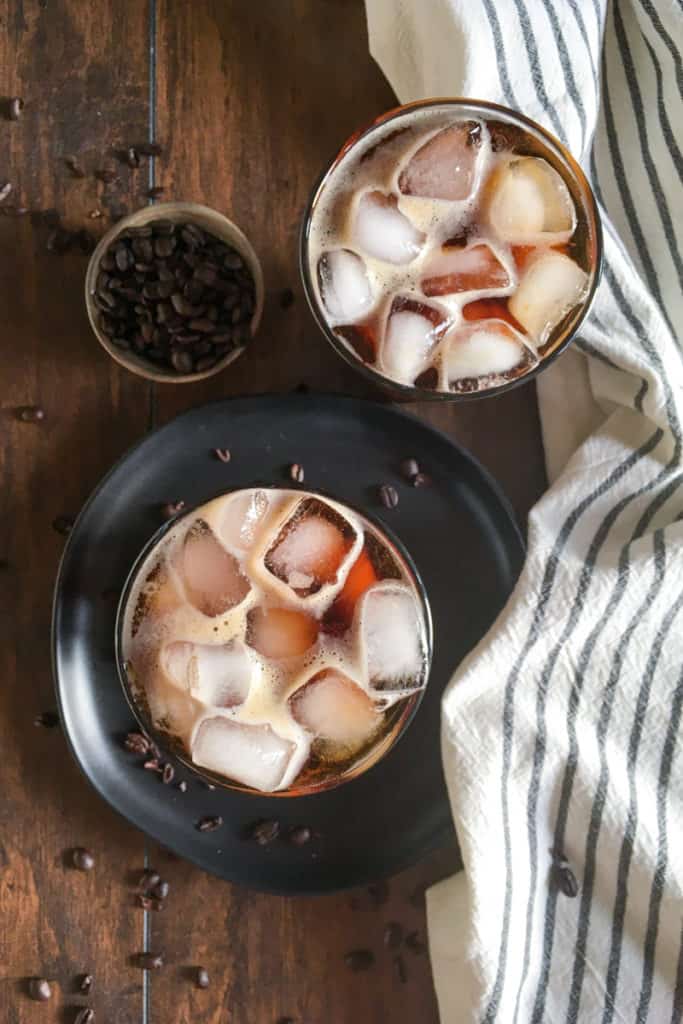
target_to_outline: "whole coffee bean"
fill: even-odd
[[[289,477],[295,482],[300,483],[304,483],[304,469],[302,465],[297,463],[292,463],[289,468]]]
[[[79,991],[84,995],[88,995],[91,993],[93,985],[93,976],[90,974],[83,974],[79,981]]]
[[[192,357],[188,352],[182,351],[174,351],[171,356],[171,363],[173,368],[180,374],[188,374],[192,372],[194,368],[194,365]]]
[[[74,1019],[74,1024],[94,1024],[95,1018],[95,1012],[90,1008],[82,1008],[77,1013]]]
[[[383,506],[388,509],[393,509],[399,504],[399,498],[396,490],[392,485],[386,484],[380,485],[379,492],[380,500]]]
[[[229,463],[231,459],[231,454],[228,448],[214,448],[213,451],[214,455],[223,463]]]
[[[201,819],[196,823],[197,830],[201,832],[212,832],[220,828],[223,824],[222,816],[218,815],[216,816],[208,816]]]
[[[182,793],[186,792],[188,787],[187,783],[185,780],[181,780],[177,785],[177,789]]]
[[[85,178],[85,173],[76,156],[70,155],[65,158],[65,163],[74,178]]]
[[[161,882],[161,877],[155,869],[151,868],[147,868],[143,872],[138,882],[138,887],[143,893],[148,893],[157,885]]]
[[[178,500],[171,502],[169,502],[162,506],[162,514],[166,519],[170,519],[182,512],[185,507],[185,502],[182,500]]]
[[[419,466],[416,459],[412,458],[407,458],[402,461],[400,465],[400,470],[403,477],[410,481],[420,472]]]
[[[170,784],[173,780],[175,774],[175,770],[173,765],[167,762],[163,767],[162,776],[162,782],[166,785]]]
[[[203,967],[198,967],[196,974],[196,986],[200,989],[208,989],[210,982],[208,971]]]
[[[93,854],[85,848],[77,847],[72,850],[71,857],[72,863],[75,868],[81,871],[87,872],[92,870],[95,865],[95,860]]]
[[[134,169],[140,166],[140,157],[136,148],[131,146],[127,148],[126,153],[126,162],[130,168]]]
[[[280,830],[279,822],[272,820],[261,820],[256,822],[247,829],[247,837],[261,846],[265,846],[270,844],[278,837]]]
[[[226,254],[223,261],[223,265],[230,270],[239,270],[244,266],[242,258],[234,249]]]
[[[50,984],[48,980],[43,978],[31,978],[28,983],[28,991],[30,998],[36,1001],[45,1002],[51,999],[52,993]]]
[[[145,952],[137,955],[135,959],[138,966],[144,970],[157,970],[163,967],[164,963],[163,956],[159,954],[150,952]]]
[[[553,865],[553,876],[555,884],[563,894],[569,898],[575,898],[578,894],[579,888],[577,880],[566,859],[562,858]]]
[[[352,971],[356,972],[369,970],[375,964],[375,957],[371,950],[364,949],[351,950],[344,958],[346,964]]]
[[[21,118],[25,104],[23,99],[19,97],[12,97],[9,101],[9,118],[13,121],[17,121]]]
[[[152,757],[144,762],[143,767],[145,770],[150,771],[157,773],[161,773],[162,769],[158,757]]]
[[[291,828],[288,834],[288,838],[291,843],[297,846],[302,846],[307,844],[312,838],[312,830],[307,826],[298,826]]]
[[[416,488],[427,486],[431,483],[431,478],[426,474],[422,472],[419,472],[412,477],[411,482],[412,486]]]
[[[0,186],[0,202],[2,202],[11,194],[13,186],[10,182],[6,182]]]
[[[45,711],[37,715],[34,719],[34,726],[50,729],[57,727],[61,723],[57,713],[52,711]]]
[[[23,422],[42,422],[45,418],[45,413],[42,407],[37,405],[32,406],[26,406],[18,408],[16,412],[17,419]]]
[[[151,890],[150,895],[155,899],[162,901],[167,898],[169,891],[169,883],[164,880],[160,880]]]

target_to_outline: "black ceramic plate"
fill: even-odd
[[[444,436],[407,414],[387,406],[336,397],[297,395],[229,400],[195,409],[148,436],[115,466],[83,508],[65,549],[56,589],[53,628],[55,678],[65,730],[78,763],[100,794],[119,812],[164,845],[216,875],[260,889],[283,892],[317,892],[361,884],[398,871],[453,835],[440,755],[440,701],[454,667],[485,633],[508,597],[522,566],[523,544],[506,501],[482,467]],[[213,792],[180,766],[175,778],[188,778],[187,793],[165,785],[122,748],[122,739],[134,723],[117,675],[113,651],[117,599],[136,554],[160,525],[160,504],[181,498],[195,505],[233,487],[282,483],[293,460],[304,465],[307,484],[368,512],[392,530],[408,548],[426,587],[434,622],[435,654],[426,694],[406,733],[380,762],[357,779],[324,793],[297,798],[263,797],[218,788]],[[284,826],[308,824],[320,837],[299,848],[280,840],[264,848],[243,839],[244,827],[258,818],[277,818]],[[433,480],[430,487],[414,489],[400,479],[397,464],[409,454]],[[385,511],[378,501],[378,483],[395,483],[401,499],[397,508]],[[224,826],[212,833],[198,833],[194,823],[205,815],[222,815]],[[213,447],[229,447],[233,459],[225,465],[212,455]]]

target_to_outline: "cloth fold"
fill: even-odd
[[[676,1022],[683,1016],[683,746],[679,740],[683,707],[683,510],[682,491],[683,351],[675,334],[683,315],[683,221],[680,214],[683,160],[676,132],[683,123],[682,8],[672,0],[592,0],[366,0],[371,51],[402,102],[434,95],[460,95],[502,102],[546,125],[581,160],[603,209],[605,268],[592,311],[571,349],[538,379],[539,405],[551,488],[530,514],[528,558],[513,596],[492,629],[456,672],[443,700],[442,739],[444,769],[466,871],[428,893],[431,958],[443,1024],[477,1021],[527,1024]],[[562,853],[579,883],[576,899],[562,892],[553,863]]]

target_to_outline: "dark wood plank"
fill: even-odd
[[[136,0],[109,0],[93,6],[76,0],[2,0],[0,7],[0,94],[26,100],[21,121],[0,120],[0,179],[12,181],[15,191],[3,204],[29,207],[31,216],[0,216],[0,306],[2,311],[0,546],[0,617],[3,642],[0,654],[0,747],[3,767],[0,823],[0,1020],[7,1024],[73,1020],[75,1014],[74,977],[87,970],[96,976],[92,1002],[100,1019],[123,1024],[138,1024],[142,1010],[141,976],[126,961],[142,940],[142,919],[128,892],[127,869],[142,862],[145,839],[106,807],[77,770],[59,729],[34,728],[36,713],[55,706],[50,665],[50,624],[52,589],[64,538],[50,528],[54,516],[75,514],[99,478],[146,427],[149,411],[149,387],[114,367],[96,343],[86,322],[82,290],[87,255],[76,248],[62,255],[45,250],[49,230],[41,214],[52,209],[69,228],[101,232],[112,206],[137,204],[139,187],[126,172],[105,198],[92,172],[103,165],[111,149],[131,136],[146,138],[148,109],[147,5]],[[22,980],[37,973],[55,980],[55,995],[49,1008],[27,1000]],[[80,844],[90,847],[97,861],[90,875],[65,867],[63,851]],[[36,403],[46,410],[41,424],[18,422],[15,408]],[[74,154],[88,174],[82,179],[71,176],[63,161]],[[101,219],[88,218],[94,208],[106,211]]]
[[[157,124],[165,155],[157,163],[157,183],[165,185],[167,198],[200,201],[227,213],[248,233],[263,263],[268,298],[261,329],[251,349],[226,372],[202,384],[157,388],[156,421],[163,422],[190,406],[225,395],[292,390],[302,383],[313,389],[380,397],[333,353],[317,331],[305,303],[298,275],[297,238],[302,211],[316,175],[350,132],[396,102],[392,92],[368,54],[363,3],[334,0],[267,0],[259,4],[204,0],[185,5],[159,0],[157,12],[158,35]],[[151,979],[151,1019],[180,1024],[192,1021],[273,1024],[282,1016],[334,1024],[438,1020],[428,960],[404,953],[409,979],[402,983],[382,942],[382,928],[393,919],[425,935],[424,907],[410,905],[408,895],[458,868],[457,851],[442,851],[391,882],[389,903],[375,910],[353,909],[371,903],[362,893],[294,901],[250,893],[214,880],[158,851],[155,858],[173,890],[165,911],[152,916],[152,944],[165,952],[172,967]],[[544,485],[534,387],[528,386],[499,399],[455,407],[447,404],[414,406],[415,411],[471,449],[504,485],[522,522]],[[351,949],[368,946],[377,954],[377,964],[369,974],[351,974],[342,957]],[[192,967],[204,964],[213,978],[209,991],[193,988]],[[286,287],[294,291],[294,304],[284,311],[279,300]]]

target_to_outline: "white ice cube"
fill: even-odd
[[[396,196],[376,191],[371,191],[364,194],[359,200],[355,216],[354,231],[354,239],[360,249],[374,258],[395,264],[403,264],[412,261],[420,252],[426,238],[398,208]]]
[[[305,612],[293,609],[273,607],[257,607],[250,611],[248,617],[248,644],[265,657],[277,659],[300,656],[310,649],[317,639],[319,626],[316,619]]]
[[[489,245],[481,242],[466,247],[446,246],[431,254],[424,268],[421,288],[426,296],[436,296],[468,291],[485,291],[506,289],[511,284],[508,272]]]
[[[572,308],[582,301],[586,294],[588,279],[587,274],[571,259],[558,251],[548,250],[530,261],[521,278],[518,289],[510,298],[508,303],[510,312],[538,344],[542,344],[548,337],[552,330]]]
[[[485,320],[458,328],[446,337],[444,364],[448,383],[453,384],[457,380],[505,375],[519,365],[537,361],[535,357],[517,333],[505,322],[498,320]]]
[[[441,336],[446,319],[434,321],[440,315],[425,304],[406,300],[394,301],[387,323],[381,354],[381,362],[384,369],[391,378],[402,383],[411,384],[415,379],[427,366]]]
[[[227,502],[220,524],[219,534],[222,541],[233,551],[239,555],[244,554],[252,544],[258,528],[268,509],[269,501],[266,493],[261,490],[249,490],[235,496]]]
[[[366,692],[346,675],[334,670],[328,670],[319,674],[297,691],[291,699],[291,709],[296,720],[316,738],[349,748],[357,747],[370,737],[377,729],[383,716]]]
[[[162,653],[162,665],[167,676],[174,682],[204,704],[219,707],[230,707],[242,704],[248,695],[252,673],[252,664],[246,648],[239,642],[227,645],[216,645],[198,644],[182,641],[167,644]]]
[[[368,312],[372,305],[372,293],[364,262],[357,254],[347,249],[340,249],[322,254],[318,264],[318,279],[323,302],[327,311],[331,317],[340,322],[353,322]]]
[[[221,717],[215,717],[203,721],[197,730],[191,750],[192,761],[197,765],[217,773],[242,784],[264,792],[273,792],[280,786],[295,748],[294,744],[276,734],[269,725],[251,725],[240,723]]]
[[[468,198],[473,188],[478,147],[471,137],[471,125],[458,123],[440,131],[419,148],[402,171],[399,178],[399,189],[404,193],[429,198],[448,200],[462,200]]]
[[[559,173],[546,161],[537,157],[514,157],[498,166],[484,188],[484,205],[488,221],[498,237],[512,244],[530,244],[542,242],[550,236],[569,236],[575,227],[575,214],[574,205],[567,187]]]
[[[351,544],[336,525],[321,514],[301,514],[285,527],[283,534],[266,555],[266,568],[296,591],[319,590],[323,585],[334,581]]]
[[[240,603],[250,590],[249,581],[241,572],[236,558],[223,547],[205,523],[197,521],[185,536],[182,554],[182,575],[188,600],[202,613],[212,617],[223,613]]]
[[[415,597],[409,589],[400,585],[380,584],[369,589],[361,600],[359,623],[369,678],[376,688],[389,690],[420,685],[424,661],[421,622]]]

